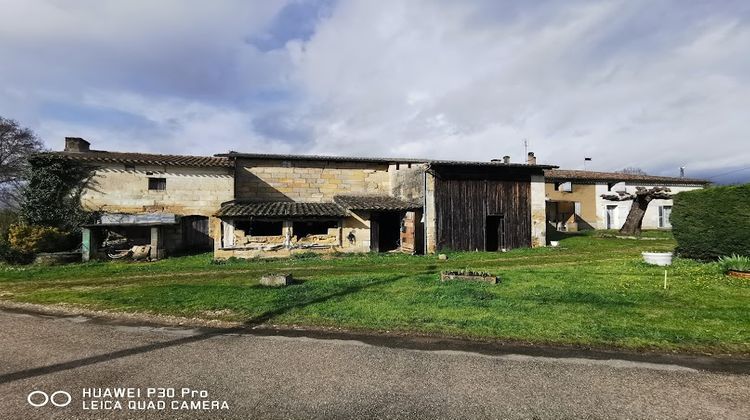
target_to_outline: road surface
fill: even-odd
[[[281,336],[109,324],[82,317],[60,318],[0,311],[0,418],[16,418],[390,418],[750,418],[750,375],[740,372],[708,371],[684,365],[613,360],[594,360],[583,357],[545,357],[503,353],[485,354],[467,351],[409,348],[368,344],[362,341]]]

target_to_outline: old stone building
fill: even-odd
[[[65,150],[51,153],[67,159],[84,162],[94,167],[93,175],[82,195],[82,205],[88,210],[99,214],[96,224],[84,227],[84,260],[123,250],[131,246],[147,247],[148,256],[154,259],[178,252],[190,250],[213,249],[213,243],[210,220],[222,203],[233,198],[233,168],[228,158],[111,152],[90,149],[90,143],[81,138],[69,137],[65,139]]]
[[[543,169],[551,167],[532,163],[439,161],[435,160],[356,158],[328,156],[276,155],[231,153],[222,156],[231,160],[235,167],[235,197],[216,213],[221,222],[211,231],[222,234],[214,240],[216,258],[288,255],[299,252],[344,252],[391,251],[429,253],[443,249],[462,250],[500,250],[545,244],[544,184]]]
[[[84,227],[84,259],[140,255],[154,259],[186,250],[213,249],[215,259],[285,256],[308,252],[388,252],[431,253],[443,250],[498,250],[545,245],[544,170],[553,166],[537,165],[532,154],[526,163],[512,163],[508,160],[484,162],[235,153],[210,157],[93,151],[88,142],[79,138],[66,138],[65,150],[53,154],[95,166],[94,174],[82,197],[84,207],[99,214],[97,223]]]

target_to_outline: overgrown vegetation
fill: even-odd
[[[90,180],[93,172],[93,167],[84,163],[49,154],[36,154],[29,158],[30,166],[26,174],[27,183],[22,190],[20,214],[22,222],[31,225],[53,227],[69,232],[78,230],[80,225],[90,221],[91,217],[81,206],[81,195],[85,187]]]
[[[674,198],[671,221],[679,255],[700,260],[715,260],[720,257],[734,254],[746,256],[750,256],[750,184],[739,186],[716,187],[679,193]]]
[[[720,257],[718,262],[720,266],[725,273],[731,271],[745,272],[750,273],[750,257],[737,255],[736,254],[729,257]]]
[[[655,240],[632,240],[581,234],[564,238],[559,248],[520,249],[504,253],[452,253],[445,262],[434,256],[414,256],[386,254],[319,256],[300,259],[246,261],[234,260],[212,265],[210,253],[149,263],[97,262],[57,267],[0,267],[0,298],[20,302],[67,305],[99,310],[140,312],[232,321],[248,324],[302,325],[410,333],[420,333],[544,343],[750,355],[750,332],[747,319],[747,303],[750,299],[750,281],[725,276],[717,263],[706,264],[679,258],[668,269],[669,287],[663,290],[664,268],[643,264],[640,251],[672,251],[675,242],[660,232]],[[467,267],[500,275],[504,282],[500,285],[470,282],[440,282],[438,273]],[[299,281],[287,288],[262,288],[258,283],[261,275],[271,272],[290,273]]]

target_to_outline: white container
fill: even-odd
[[[558,247],[559,245],[559,241],[550,241],[550,246],[553,247]]]
[[[663,253],[655,252],[642,252],[643,260],[648,264],[660,266],[667,266],[671,265],[673,256],[672,252]]]

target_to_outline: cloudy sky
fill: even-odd
[[[0,114],[33,128],[51,149],[60,149],[65,135],[88,138],[97,149],[210,155],[227,151],[418,157],[483,160],[511,155],[514,161],[522,161],[524,138],[542,162],[581,170],[584,157],[592,157],[587,169],[606,170],[639,167],[653,174],[676,175],[682,165],[690,176],[712,177],[717,182],[750,181],[750,2],[744,0],[496,1],[396,1],[378,0],[202,1],[0,0],[3,16],[0,32]]]

